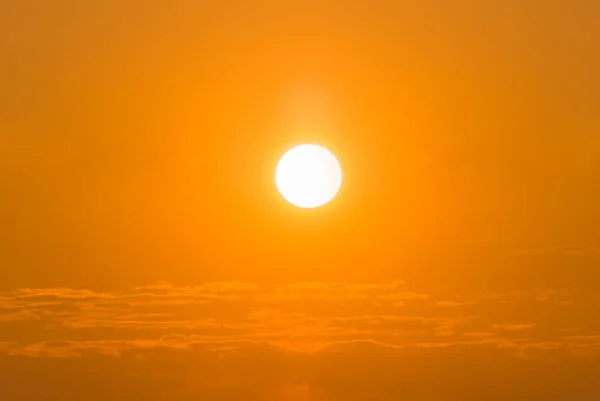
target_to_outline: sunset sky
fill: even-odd
[[[0,401],[598,401],[600,394],[600,5],[597,0],[322,0],[318,1],[184,0],[0,0]],[[344,181],[335,200],[318,209],[300,209],[286,202],[275,187],[275,166],[286,150],[301,143],[317,143],[333,151],[342,166]]]

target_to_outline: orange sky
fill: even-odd
[[[594,0],[418,1],[144,1],[0,1],[0,401],[158,401],[162,400],[337,401],[391,400],[422,401],[586,401],[600,398],[597,374],[600,368],[600,158],[600,7]],[[306,142],[320,143],[336,153],[345,174],[338,198],[320,209],[302,210],[285,203],[275,189],[274,170],[279,157],[291,146]]]

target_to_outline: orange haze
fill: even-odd
[[[600,7],[595,0],[494,0],[252,1],[0,0],[0,401],[224,401],[234,400],[263,401],[584,401],[600,399],[600,294]],[[295,144],[320,143],[335,153],[344,169],[344,186],[331,204],[305,211],[286,203],[275,189],[274,170],[280,155]]]

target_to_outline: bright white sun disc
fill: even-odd
[[[303,208],[312,208],[324,205],[333,199],[340,189],[342,180],[342,173],[341,168],[336,158],[330,151],[319,145],[305,144],[294,147],[283,155],[276,169],[276,184],[281,195],[289,202],[296,206]]]

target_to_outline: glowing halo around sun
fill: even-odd
[[[321,206],[331,201],[339,191],[342,181],[342,171],[339,163],[334,155],[324,147],[312,144],[303,144],[292,148],[283,155],[276,168],[276,184],[279,191],[284,198],[293,205],[303,208],[313,208]]]

